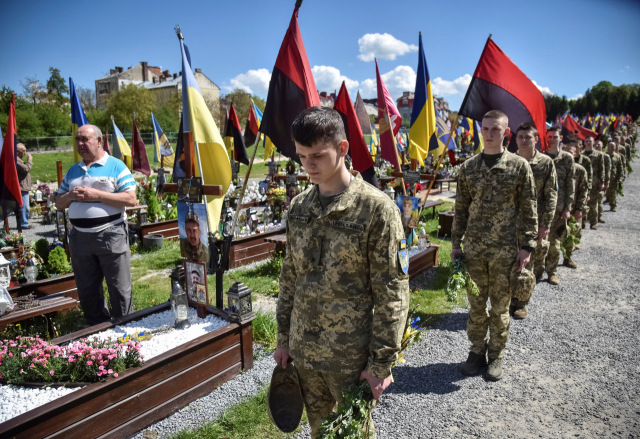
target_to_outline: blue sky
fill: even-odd
[[[601,80],[609,80],[615,85],[640,81],[640,2],[623,0],[456,1],[386,1],[304,0],[299,16],[299,24],[319,91],[334,91],[344,78],[352,95],[360,88],[364,97],[375,97],[375,65],[371,58],[377,55],[386,84],[395,99],[405,90],[414,90],[417,65],[418,31],[422,31],[426,57],[435,93],[446,98],[452,109],[458,109],[489,32],[493,39],[529,77],[546,90],[558,95],[577,96]],[[41,1],[1,1],[0,9],[3,25],[0,47],[0,83],[19,91],[21,79],[31,75],[46,83],[49,66],[58,67],[65,78],[72,76],[76,85],[94,88],[94,81],[115,66],[129,67],[142,61],[175,72],[180,70],[180,48],[172,27],[180,23],[195,68],[199,68],[225,92],[238,86],[265,98],[271,72],[295,2],[290,0],[215,2],[201,0],[191,1]]]

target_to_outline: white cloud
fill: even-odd
[[[250,70],[246,73],[240,74],[230,80],[230,84],[221,86],[226,90],[231,91],[236,88],[244,89],[247,93],[260,95],[262,96],[267,94],[271,75],[267,69],[262,68],[257,70]]]
[[[397,56],[400,56],[410,52],[414,52],[418,50],[418,46],[414,45],[410,45],[397,39],[391,35],[386,33],[382,34],[376,33],[374,34],[366,34],[358,40],[360,55],[357,55],[359,59],[366,62],[372,61],[377,58],[388,60],[395,60]]]
[[[533,84],[540,90],[542,94],[546,96],[549,95],[554,95],[554,93],[549,89],[551,88],[539,86],[535,80],[532,80]]]
[[[351,93],[359,86],[359,82],[340,74],[340,70],[331,66],[313,66],[312,71],[316,87],[320,92],[324,91],[331,92],[338,91],[344,81],[347,88]]]
[[[579,93],[569,99],[572,100],[576,100],[580,98],[584,97],[584,94]]]
[[[432,80],[432,90],[435,95],[442,96],[446,96],[460,94],[462,97],[465,94],[470,84],[472,77],[469,73],[462,76],[452,81],[448,81],[438,77]]]

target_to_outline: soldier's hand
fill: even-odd
[[[582,218],[582,215],[583,217],[582,211],[575,211],[574,214],[575,219],[577,220]]]
[[[520,272],[530,261],[530,252],[527,251],[523,249],[521,249],[518,253],[516,257],[516,263],[518,267],[517,272]]]
[[[384,391],[391,383],[391,375],[388,377],[383,379],[375,377],[365,370],[361,372],[360,379],[363,380],[367,380],[371,388],[374,399],[378,400]]]
[[[565,220],[569,219],[570,215],[570,214],[569,210],[564,210],[562,214],[561,218]]]
[[[283,369],[287,368],[288,363],[292,361],[291,357],[289,355],[289,349],[287,348],[277,348],[275,352],[273,357],[276,362],[276,363],[281,365]]]
[[[605,190],[605,186],[604,184],[600,184],[600,191],[604,191]]]
[[[541,242],[548,236],[550,229],[548,228],[541,227],[539,228],[538,229],[538,241]]]
[[[604,189],[605,191],[608,190],[609,186],[610,185],[605,185]]]
[[[463,254],[462,249],[452,249],[450,256],[452,262],[455,260],[458,255],[462,255]]]

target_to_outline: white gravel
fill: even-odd
[[[0,423],[54,400],[68,394],[80,389],[81,388],[47,388],[43,389],[33,388],[27,388],[19,386],[9,385],[2,385],[0,388]]]

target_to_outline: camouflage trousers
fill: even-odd
[[[299,376],[299,380],[305,407],[311,431],[311,438],[316,439],[322,419],[327,417],[336,409],[338,404],[342,401],[342,393],[349,385],[360,381],[360,371],[355,374],[325,373],[316,371],[299,366],[295,366]],[[370,418],[370,438],[375,439],[376,436],[372,418]]]
[[[542,242],[538,241],[530,260],[529,264],[527,264],[526,268],[534,273],[537,277],[541,277],[545,270],[545,261],[549,248],[549,242],[547,236]]]
[[[548,237],[549,243],[549,248],[545,262],[545,268],[548,276],[557,275],[557,269],[561,252],[561,245],[567,234],[566,230],[567,228],[567,221],[561,218],[562,212],[556,212],[554,219],[553,219]]]
[[[606,192],[607,201],[608,201],[610,208],[616,208],[617,206],[617,183],[612,183],[609,187]]]
[[[598,204],[597,215],[598,220],[600,220],[602,219],[603,207],[604,196],[605,192],[603,191],[599,191],[598,194]]]
[[[596,225],[598,221],[599,215],[599,203],[601,203],[602,196],[600,191],[596,188],[591,190],[589,194],[588,209],[589,209],[587,215],[583,212],[585,219],[586,217],[591,225]]]
[[[464,260],[469,274],[478,286],[479,296],[468,294],[468,298],[470,306],[467,327],[468,340],[472,343],[470,351],[483,356],[487,348],[489,358],[502,358],[505,346],[508,340],[510,323],[509,308],[511,302],[510,279],[511,268],[515,262],[515,258],[469,258]],[[487,305],[488,299],[492,305],[489,313]]]

